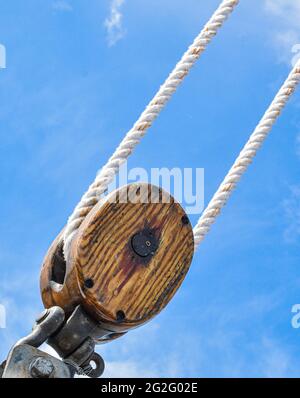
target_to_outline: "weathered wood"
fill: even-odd
[[[59,250],[61,242],[61,234],[55,241],[47,254],[42,271],[41,282],[42,295],[45,306],[59,305],[69,311],[80,303],[92,315],[98,320],[110,326],[111,330],[122,332],[138,326],[148,321],[156,315],[166,306],[180,286],[189,268],[193,255],[193,231],[184,210],[175,200],[162,190],[156,187],[139,183],[122,188],[95,206],[82,224],[71,245],[71,254],[66,267],[66,274],[64,282],[59,268],[53,273],[54,256],[59,257]],[[125,203],[128,196],[135,197],[135,203]],[[53,283],[53,278],[63,283]],[[162,203],[168,199],[170,203]]]
[[[63,253],[63,230],[54,241],[50,247],[43,262],[40,279],[41,295],[45,308],[49,308],[53,306],[59,306],[64,309],[67,314],[71,314],[75,307],[81,303],[82,297],[78,284],[77,277],[77,273],[74,267],[74,262],[69,261],[68,264],[65,263]],[[57,281],[54,275],[55,266],[60,269],[63,277],[62,280]]]

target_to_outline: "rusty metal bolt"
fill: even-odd
[[[31,362],[30,369],[30,373],[33,378],[50,378],[51,376],[54,372],[54,366],[52,362],[49,359],[41,357],[37,357]]]

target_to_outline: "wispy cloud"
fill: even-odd
[[[277,378],[290,377],[290,372],[292,365],[293,361],[289,350],[285,348],[277,341],[267,336],[263,336],[261,344],[262,352],[260,361],[262,376],[268,378]]]
[[[111,0],[110,13],[109,17],[105,19],[104,25],[106,29],[107,33],[107,37],[108,45],[111,46],[115,45],[119,40],[123,38],[125,34],[125,30],[123,26],[123,15],[121,10],[126,0]]]
[[[268,15],[276,18],[276,32],[272,33],[273,41],[277,48],[280,55],[280,61],[290,62],[293,57],[292,50],[293,46],[300,42],[300,0],[265,0],[265,8]]]
[[[129,378],[150,377],[159,377],[159,374],[155,373],[147,368],[141,370],[141,364],[130,360],[128,361],[122,361],[108,362],[106,363],[105,372],[104,376],[108,378]]]
[[[284,211],[285,217],[287,223],[287,227],[284,233],[284,238],[287,243],[294,243],[299,241],[300,229],[300,185],[298,186],[294,186],[290,188],[290,197],[283,202]]]
[[[65,0],[56,0],[58,1],[54,1],[52,5],[52,8],[58,11],[60,11],[69,12],[73,10],[73,8],[69,2]]]
[[[30,333],[31,328],[35,318],[42,308],[40,301],[36,299],[38,275],[34,272],[29,272],[27,269],[25,273],[13,272],[13,270],[11,266],[8,273],[4,273],[3,270],[0,282],[0,302],[4,307],[6,311],[6,328],[0,330],[0,363],[4,360],[12,346],[22,337]],[[0,261],[4,258],[0,252]],[[21,295],[17,298],[17,291]],[[20,263],[23,260],[19,259]]]
[[[194,375],[201,377],[250,377],[254,376],[269,377],[283,377],[289,375],[296,366],[289,346],[281,343],[272,333],[272,328],[266,328],[262,321],[277,309],[282,304],[283,290],[279,289],[268,295],[263,295],[247,299],[228,309],[228,305],[221,302],[215,302],[207,306],[206,310],[201,312],[200,319],[203,329],[196,332],[187,330],[183,334],[181,329],[174,328],[171,338],[168,331],[164,330],[164,325],[155,321],[142,328],[130,333],[113,344],[99,347],[99,352],[106,361],[106,369],[104,377],[190,377]],[[245,333],[248,325],[252,325],[255,318],[258,326],[256,332],[250,336]],[[213,321],[215,327],[207,329],[208,320]],[[162,345],[158,350],[154,343],[160,340]],[[147,351],[147,346],[153,346],[153,351]],[[251,358],[251,369],[249,369],[249,358]],[[243,347],[243,353],[239,348],[240,343]],[[179,317],[177,320],[179,324],[183,319]]]
[[[266,9],[273,14],[285,19],[286,20],[290,23],[296,24],[299,23],[300,13],[300,1],[298,0],[265,0],[266,5]]]
[[[289,195],[283,202],[283,207],[285,219],[287,226],[284,232],[284,238],[286,243],[290,244],[294,243],[299,242],[300,230],[300,185],[295,184],[295,185],[290,187]],[[300,132],[296,138],[296,154],[300,161]]]

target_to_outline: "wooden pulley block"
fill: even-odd
[[[58,305],[70,315],[76,306],[80,305],[98,322],[107,326],[109,330],[115,333],[122,333],[139,326],[156,316],[169,302],[182,283],[189,269],[194,251],[193,231],[185,211],[173,197],[160,188],[144,183],[136,183],[121,188],[106,197],[96,205],[84,220],[72,241],[70,255],[66,264],[63,254],[62,232],[53,243],[45,258],[41,274],[41,292],[43,301],[46,308]]]

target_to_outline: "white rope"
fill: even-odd
[[[108,162],[101,170],[98,174],[95,180],[86,192],[70,217],[64,235],[64,252],[66,257],[68,256],[70,243],[77,230],[86,216],[105,192],[122,165],[133,151],[152,124],[188,73],[227,18],[238,4],[239,0],[224,0],[220,5],[209,21],[179,62],[140,117],[133,127],[127,134]]]
[[[228,200],[232,192],[252,161],[259,149],[262,145],[289,99],[295,90],[300,81],[300,60],[298,62],[283,85],[248,141],[220,186],[200,218],[194,229],[195,251],[208,232]]]

